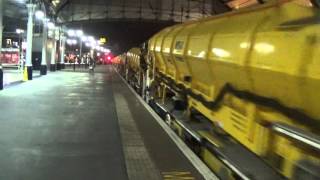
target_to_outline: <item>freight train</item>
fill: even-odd
[[[168,124],[205,163],[222,179],[320,179],[320,64],[320,11],[318,1],[298,0],[291,1],[283,0],[275,0],[258,6],[239,10],[232,12],[172,26],[164,29],[155,35],[142,47],[133,48],[126,53],[117,57],[117,70],[129,83],[164,119]]]

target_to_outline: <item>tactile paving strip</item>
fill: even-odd
[[[115,92],[114,96],[116,107],[117,114],[119,123],[121,136],[124,155],[126,163],[127,172],[129,180],[139,180],[143,179],[154,180],[161,180],[161,173],[156,169],[155,165],[151,159],[145,146],[142,138],[136,125],[134,121],[131,113],[129,109],[128,104],[125,99],[122,95]]]

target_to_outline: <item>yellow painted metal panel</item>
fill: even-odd
[[[140,58],[141,52],[140,48],[131,48],[127,53],[127,59],[129,66],[131,69],[132,70],[136,72],[140,70]]]
[[[178,33],[181,28],[177,28],[173,27],[170,31],[164,38],[162,48],[162,53],[164,61],[166,61],[167,69],[167,76],[175,80],[177,75],[177,70],[176,65],[173,58],[174,58],[172,55],[172,51],[174,43],[175,38],[177,33]]]
[[[188,97],[188,103],[189,109],[195,109],[212,121],[237,141],[267,161],[270,153],[282,155],[285,148],[292,146],[291,155],[283,157],[283,167],[277,167],[279,171],[287,177],[292,178],[295,166],[299,160],[308,159],[319,162],[319,154],[315,158],[311,152],[305,152],[305,148],[286,137],[282,138],[271,130],[268,125],[277,122],[286,124],[319,135],[319,122],[312,122],[315,126],[305,123],[307,119],[320,120],[319,102],[320,96],[320,38],[319,9],[303,6],[295,1],[274,1],[256,8],[251,8],[227,14],[175,26],[171,32],[164,37],[161,33],[157,35],[163,37],[164,41],[159,40],[158,44],[162,44],[162,51],[165,55],[163,59],[157,57],[156,61],[164,60],[167,64],[172,58],[175,66],[168,67],[176,71],[176,83],[181,84],[193,92]],[[212,109],[193,94],[200,95],[209,102],[216,100],[218,95],[227,84],[249,96],[254,97],[247,99],[236,93],[227,93],[220,102],[219,107]],[[303,113],[307,118],[301,118],[301,114],[294,117],[287,112]],[[174,77],[173,73],[169,71],[163,71],[167,77]],[[273,101],[267,105],[263,101],[267,98]],[[187,82],[185,78],[190,76],[191,82]],[[275,143],[278,148],[273,148]]]
[[[156,39],[154,52],[156,61],[157,67],[159,71],[160,72],[165,74],[167,69],[167,65],[162,54],[162,47],[164,39],[165,36],[170,32],[171,28],[167,28],[163,30],[159,33],[159,35]]]
[[[320,88],[320,68],[315,55],[319,55],[319,45],[320,41],[319,30],[319,26],[315,19],[320,11],[305,7],[293,2],[282,2],[278,5],[266,5],[251,11],[245,10],[219,17],[206,19],[202,21],[189,23],[180,25],[183,29],[177,35],[173,44],[172,52],[172,56],[178,71],[177,82],[186,86],[196,93],[201,95],[206,99],[212,101],[226,83],[228,83],[240,90],[245,90],[261,96],[272,98],[277,100],[288,107],[299,109],[316,119],[320,119],[320,112],[317,107],[318,101],[320,94],[315,91]],[[161,49],[162,38],[158,38],[156,48]],[[185,77],[192,77],[192,85],[184,80]],[[167,53],[169,45],[166,44],[163,51]],[[163,61],[163,58],[157,57],[158,61]],[[164,31],[158,36],[163,36]]]
[[[192,25],[188,25],[181,27],[183,28],[177,35],[174,42],[173,47],[172,55],[178,70],[177,81],[178,84],[183,84],[183,85],[188,88],[192,85],[184,78],[191,77],[192,79],[192,76],[188,62],[186,59],[186,53],[189,40],[190,34],[197,26],[197,24],[190,24]]]

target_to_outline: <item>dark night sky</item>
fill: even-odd
[[[117,54],[124,52],[131,48],[131,47],[138,46],[149,39],[153,35],[165,27],[174,24],[171,22],[139,22],[117,21],[119,22],[113,21],[115,22],[100,22],[82,23],[78,22],[78,23],[71,26],[73,28],[78,28],[82,27],[84,32],[97,38],[103,36],[107,37],[108,41],[107,45],[110,46],[114,53]]]

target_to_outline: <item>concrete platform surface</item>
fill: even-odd
[[[17,69],[4,69],[3,72],[4,72],[3,77],[3,85],[5,86],[9,86],[13,84],[14,83],[21,82],[23,80],[23,76],[22,71],[21,71]],[[38,71],[34,70],[33,73],[33,78],[40,76],[40,71]]]
[[[0,92],[0,179],[9,180],[107,180],[161,179],[204,179],[179,150],[174,143],[135,97],[110,66],[101,66],[93,73],[56,72],[40,78],[8,88]]]

